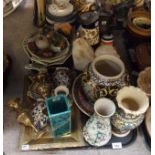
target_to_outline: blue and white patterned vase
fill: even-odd
[[[94,113],[86,123],[83,129],[83,134],[84,138],[90,145],[95,146],[102,146],[108,143],[111,138],[112,133],[111,131],[111,127],[110,118],[115,112],[115,108],[116,110],[115,104],[110,99],[104,98],[100,98],[95,102],[94,107],[95,112]]]
[[[88,99],[89,100],[93,103],[99,98],[104,97],[109,98],[113,100],[115,100],[116,95],[118,91],[118,90],[127,85],[128,85],[129,82],[128,75],[125,70],[125,66],[121,59],[111,55],[104,55],[95,58],[92,63],[90,63],[84,72],[82,76],[81,81],[83,92]]]
[[[113,135],[117,136],[118,137],[122,137],[127,136],[130,132],[132,130],[139,126],[143,122],[145,114],[149,106],[149,99],[145,92],[138,88],[133,86],[129,86],[129,87],[126,86],[119,90],[118,93],[116,97],[117,103],[117,109],[115,113],[112,117],[111,119]]]

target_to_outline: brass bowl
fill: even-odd
[[[139,37],[150,37],[151,35],[151,16],[150,12],[139,10],[140,11],[135,11],[129,14],[128,17],[128,28],[130,32],[134,35],[138,36]]]

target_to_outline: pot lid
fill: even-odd
[[[83,13],[79,16],[79,20],[81,24],[86,25],[92,24],[92,23],[96,22],[99,18],[99,13],[95,11],[96,12],[87,12]]]

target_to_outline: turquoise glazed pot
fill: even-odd
[[[71,110],[69,106],[69,103],[65,95],[56,95],[58,96],[53,96],[46,99],[46,105],[48,113],[48,116],[50,121],[52,136],[57,137],[59,137],[65,134],[67,134],[71,132]]]

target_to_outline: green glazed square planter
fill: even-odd
[[[62,136],[71,132],[71,111],[68,100],[67,99],[65,95],[56,95],[58,96],[53,96],[46,99],[46,105],[49,119],[50,123],[52,136],[54,136],[56,138]]]

